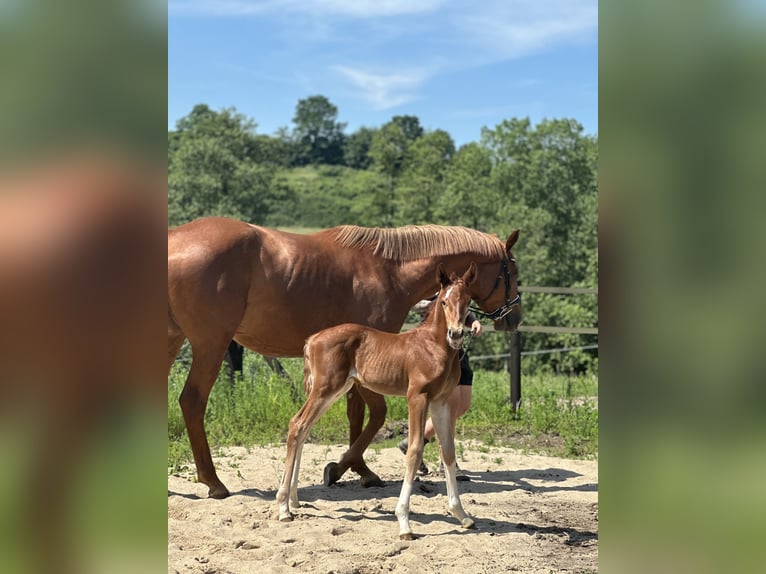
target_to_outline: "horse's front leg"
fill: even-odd
[[[424,444],[423,439],[424,430],[428,407],[427,395],[414,393],[408,396],[409,424],[409,447],[407,453],[405,474],[395,513],[398,519],[400,528],[399,537],[403,540],[411,540],[415,538],[409,523],[410,504],[409,504],[416,471],[422,460]]]
[[[329,463],[324,469],[324,485],[328,486],[336,482],[350,468],[360,475],[362,485],[366,487],[377,486],[384,486],[383,481],[372,471],[368,468],[363,458],[364,452],[384,423],[387,410],[385,400],[383,396],[356,385],[347,396],[347,413],[350,429],[350,447],[338,463]],[[365,404],[369,407],[370,416],[367,426],[363,428]]]
[[[450,415],[450,409],[448,401],[434,401],[430,407],[432,420],[440,444],[442,459],[444,465],[448,499],[448,507],[451,513],[460,521],[463,528],[474,528],[475,524],[473,519],[465,512],[460,501],[457,487],[454,436],[454,427]]]
[[[219,479],[215,470],[204,426],[204,418],[208,400],[212,387],[220,370],[221,365],[226,348],[226,338],[216,347],[192,346],[193,356],[191,368],[179,400],[186,426],[197,470],[198,480],[209,487],[208,497],[219,499],[229,496],[229,491]]]

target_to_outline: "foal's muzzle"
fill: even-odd
[[[448,342],[450,346],[456,349],[460,348],[465,334],[465,329],[461,328],[457,329],[448,328],[447,332],[447,336]]]

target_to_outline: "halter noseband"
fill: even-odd
[[[474,306],[469,307],[471,311],[484,317],[496,321],[502,319],[507,316],[515,305],[520,304],[520,292],[516,296],[512,301],[509,297],[510,293],[510,274],[508,268],[508,263],[509,259],[504,254],[502,262],[502,274],[505,285],[505,303],[493,311],[488,313]],[[495,283],[489,294],[481,301],[484,301],[492,295],[497,287],[500,279],[500,275],[498,275]],[[515,263],[515,259],[510,260]]]

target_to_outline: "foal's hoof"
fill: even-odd
[[[378,476],[373,473],[361,477],[361,482],[362,486],[366,488],[373,487],[382,487],[386,485]]]
[[[461,520],[461,525],[463,528],[470,529],[475,529],[476,527],[474,520],[469,517],[465,518]]]
[[[294,521],[294,518],[292,514],[288,514],[284,515],[280,515],[279,520],[281,522],[290,522]]]
[[[208,495],[209,498],[218,499],[223,499],[229,497],[230,493],[226,487],[222,485],[215,487],[210,487]]]
[[[403,533],[399,535],[400,540],[404,540],[409,541],[415,540],[416,536],[411,532],[407,532],[409,533]]]
[[[343,473],[339,471],[339,467],[338,463],[334,462],[329,462],[324,469],[323,480],[324,486],[327,487],[333,484],[338,481],[341,477]]]

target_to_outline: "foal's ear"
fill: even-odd
[[[450,278],[447,274],[444,268],[443,263],[439,263],[437,270],[437,280],[441,286],[445,286],[452,283]]]
[[[477,267],[475,262],[471,262],[471,264],[467,271],[464,274],[462,278],[463,282],[467,285],[471,285],[475,281],[477,274]]]
[[[506,253],[510,253],[511,249],[517,241],[519,236],[519,229],[517,229],[511,233],[508,238],[505,245]]]

